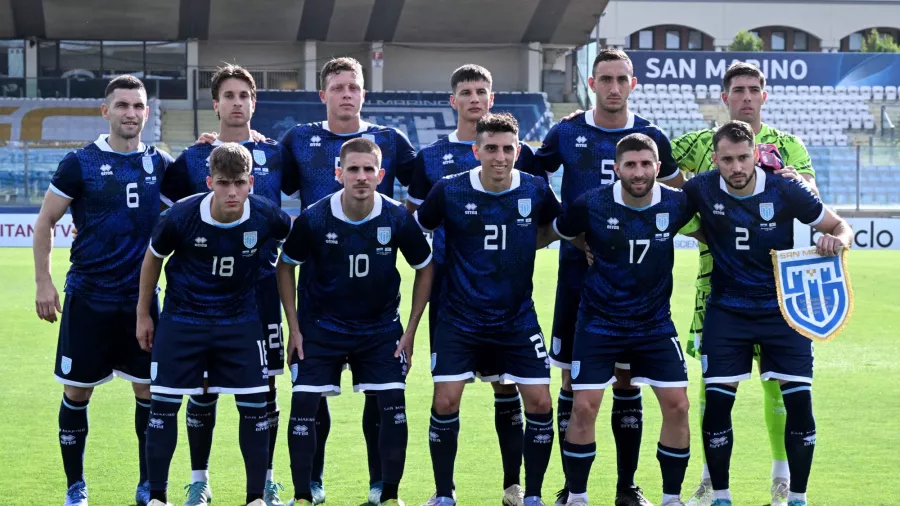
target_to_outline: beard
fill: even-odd
[[[643,180],[629,180],[621,179],[623,189],[634,198],[643,198],[652,191],[654,184],[654,180],[641,181]],[[638,192],[640,191],[635,190],[633,186],[636,183],[645,183],[645,190]]]
[[[732,177],[725,179],[727,186],[735,190],[742,190],[755,181],[755,171],[751,171],[746,177],[743,184],[734,184]]]

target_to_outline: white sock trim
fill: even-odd
[[[784,460],[773,460],[772,467],[772,479],[780,478],[788,480],[790,477],[790,473],[788,461]]]
[[[720,499],[731,500],[732,498],[731,494],[729,489],[726,489],[722,490],[714,490],[713,493],[713,498],[716,499]]]
[[[267,481],[271,481],[274,482],[274,477],[273,479],[274,472],[273,474],[273,469],[269,469],[268,471],[267,469],[266,479]]]
[[[702,471],[701,478],[703,480],[710,480],[710,476],[709,471],[708,464],[704,463],[702,467]]]
[[[202,482],[209,483],[209,475],[208,470],[192,470],[191,475],[191,483]]]
[[[804,493],[801,493],[789,492],[788,498],[788,502],[795,500],[800,500],[806,502],[807,500],[806,495],[808,494]]]

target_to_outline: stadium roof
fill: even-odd
[[[51,39],[106,40],[182,40],[186,39],[276,41],[315,40],[334,42],[461,43],[500,44],[535,42],[569,45],[583,44],[609,0],[0,0],[0,39],[35,37]]]

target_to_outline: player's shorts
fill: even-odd
[[[302,326],[304,360],[300,361],[296,353],[291,359],[290,371],[294,392],[311,392],[331,396],[341,394],[340,377],[345,364],[349,363],[353,379],[354,391],[377,391],[397,389],[405,389],[408,361],[404,352],[400,357],[393,357],[404,330],[399,323],[389,331],[377,334],[359,335],[345,334],[324,329],[313,323]]]
[[[269,391],[265,338],[258,322],[211,326],[177,322],[162,317],[156,330],[153,344],[150,376],[152,380],[151,392],[155,393],[179,395],[195,395],[203,393],[204,376],[208,376],[208,393],[233,394],[249,394]]]
[[[433,268],[433,276],[429,304],[429,347],[433,349],[434,337],[438,322],[438,312],[440,303],[441,293],[443,288],[445,269],[443,264],[432,262]]]
[[[558,277],[552,331],[550,358],[550,364],[563,369],[570,369],[572,358],[573,345],[581,297],[582,284],[588,269],[586,258],[576,261],[560,259],[558,270]]]
[[[281,324],[282,320],[281,302],[278,290],[276,276],[273,275],[260,280],[256,288],[256,296],[259,318],[262,325],[262,330],[266,339],[266,346],[268,370],[269,377],[283,374],[285,359],[284,355],[285,351]]]
[[[574,342],[571,370],[573,390],[603,390],[616,382],[615,369],[621,368],[621,362],[627,362],[630,367],[632,385],[647,385],[665,388],[688,387],[687,366],[677,337],[613,337],[578,329]]]
[[[549,360],[545,348],[544,338],[539,327],[522,332],[477,333],[461,330],[448,323],[441,321],[437,326],[431,358],[431,369],[434,382],[473,381],[475,377],[479,377],[484,381],[500,381],[504,383],[529,384],[550,384]]]
[[[695,304],[693,316],[691,323],[689,337],[686,347],[686,353],[696,359],[700,359],[700,355],[699,351],[701,343],[706,309],[706,302],[710,293],[710,287],[707,286],[702,289],[698,287],[695,294]]]
[[[64,301],[59,333],[55,369],[55,377],[58,382],[76,387],[93,387],[109,381],[115,376],[137,383],[150,384],[150,354],[141,349],[136,337],[136,302],[107,302],[93,301],[76,294],[67,294]],[[158,298],[153,296],[150,313],[155,325],[159,316]]]
[[[759,367],[761,378],[765,380],[778,380],[811,383],[813,375],[813,342],[792,329],[778,312],[762,316],[736,313],[714,306],[708,306],[704,326],[704,335],[701,348],[701,364],[705,383],[730,383],[750,379],[755,345],[759,345],[760,351]]]

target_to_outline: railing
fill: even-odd
[[[808,147],[817,175],[817,184],[823,199],[829,205],[839,209],[871,210],[900,209],[900,149],[895,146],[882,146],[830,147]],[[39,143],[0,143],[0,206],[35,206],[40,204],[60,160],[70,151],[84,144],[43,142]],[[177,143],[156,143],[159,148],[176,156],[187,146],[194,143],[190,140]],[[551,184],[558,195],[561,178],[561,171],[552,176]],[[405,191],[398,186],[395,190],[395,198],[405,199]],[[289,206],[296,203],[286,202]]]
[[[95,79],[85,78],[20,78],[0,77],[0,97],[15,98],[104,98],[104,92],[110,78],[99,78]],[[185,100],[188,96],[188,85],[186,77],[150,76],[139,76],[144,83],[149,98],[157,98],[165,100]]]

